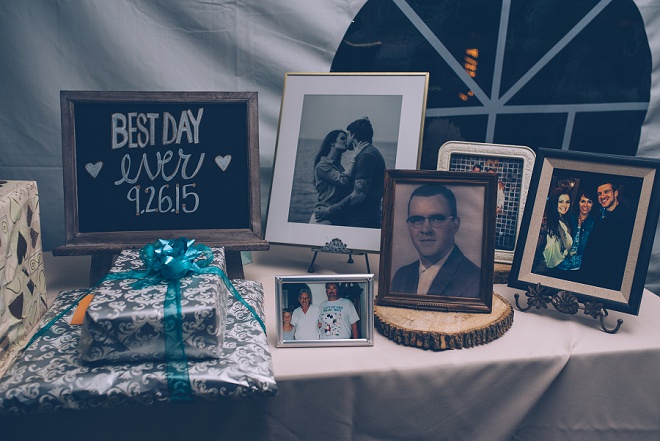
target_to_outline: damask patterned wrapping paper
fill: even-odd
[[[137,279],[128,278],[117,280],[107,280],[93,290],[94,297],[85,314],[79,345],[82,360],[88,362],[112,362],[159,361],[165,358],[164,327],[164,300],[167,289],[167,281],[137,289],[132,286]],[[228,290],[220,276],[209,274],[201,274],[180,279],[183,344],[186,358],[191,359],[217,358],[221,355],[225,325],[225,313]],[[116,273],[131,270],[144,271],[138,250],[124,250],[116,260],[111,272]],[[224,252],[223,248],[213,248],[214,258],[212,265],[225,269]]]
[[[37,185],[35,181],[0,181],[0,361],[6,353],[9,347],[20,340],[24,335],[30,332],[46,311],[46,291],[39,214],[39,199]]]
[[[144,405],[170,401],[166,372],[166,362],[123,363],[91,366],[81,361],[78,351],[81,327],[68,325],[73,311],[69,311],[15,361],[0,381],[0,413],[7,414],[42,412],[69,409],[106,408],[125,405]],[[187,367],[194,400],[212,400],[275,396],[277,390],[267,338],[258,322],[243,304],[230,295],[227,302],[227,316],[223,350],[220,359],[188,360]],[[233,280],[234,286],[260,317],[264,319],[263,288],[257,281]],[[41,323],[42,326],[54,317],[84,291],[75,290],[60,293]]]

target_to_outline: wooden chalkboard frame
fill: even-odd
[[[54,255],[92,255],[92,270],[90,281],[95,281],[109,269],[113,255],[124,249],[137,248],[160,238],[175,238],[183,236],[210,246],[221,246],[225,248],[229,275],[236,278],[243,278],[240,251],[269,250],[269,244],[262,237],[259,173],[259,149],[257,92],[196,92],[108,91],[60,91],[62,135],[63,176],[65,213],[65,245],[52,250]],[[76,104],[81,103],[114,103],[174,103],[178,104],[193,103],[246,103],[246,139],[248,147],[249,223],[248,228],[232,229],[160,230],[143,231],[80,232],[76,156]]]

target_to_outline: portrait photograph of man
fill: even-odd
[[[381,240],[386,248],[384,261],[387,266],[387,286],[379,294],[379,298],[384,295],[396,302],[396,296],[404,297],[407,304],[457,301],[459,303],[481,302],[487,296],[484,292],[484,269],[492,265],[493,246],[486,245],[493,240],[492,229],[486,219],[494,220],[495,200],[496,182],[484,174],[480,174],[484,182],[477,183],[455,182],[451,180],[402,180],[394,185],[388,195],[389,206],[387,221],[391,222],[391,240]],[[390,233],[384,231],[383,238]],[[395,174],[399,171],[387,171]]]

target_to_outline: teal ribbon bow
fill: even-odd
[[[266,329],[263,321],[256,312],[245,300],[236,289],[222,269],[210,265],[214,258],[212,251],[207,245],[195,244],[195,239],[189,240],[182,237],[174,240],[160,239],[144,246],[140,251],[140,257],[147,271],[130,270],[116,273],[110,273],[86,291],[35,334],[26,346],[25,350],[57,321],[74,307],[96,287],[106,280],[137,279],[132,288],[137,289],[167,281],[168,285],[164,302],[165,351],[167,364],[166,375],[171,401],[186,401],[192,399],[192,392],[183,342],[180,279],[195,274],[213,274],[219,276],[233,296],[246,307],[258,322],[265,333]]]

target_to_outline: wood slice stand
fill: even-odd
[[[511,268],[511,264],[496,263],[494,264],[493,281],[494,284],[507,284],[509,275]]]
[[[512,326],[514,313],[511,305],[498,294],[493,294],[492,312],[488,314],[426,311],[393,307],[381,306],[375,306],[375,327],[383,335],[399,344],[437,351],[466,348],[484,344],[496,339],[501,336]]]

